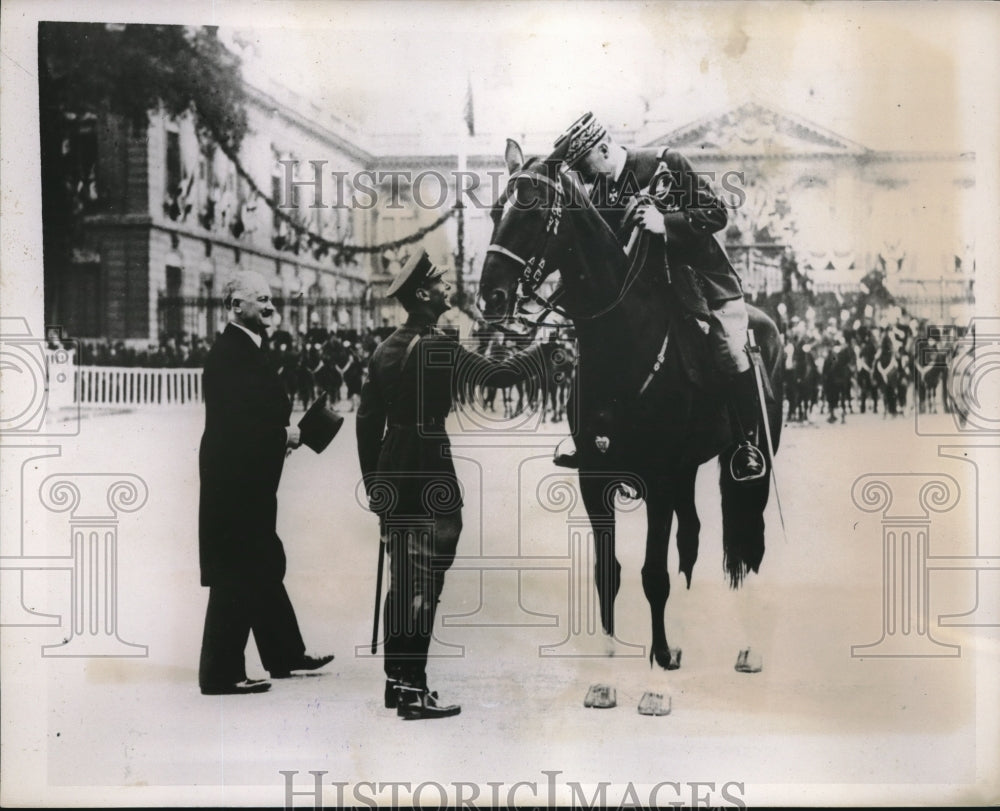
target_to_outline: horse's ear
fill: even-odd
[[[519,144],[509,137],[506,141],[505,156],[505,162],[507,166],[508,172],[512,175],[521,169],[524,164],[524,159],[523,152]]]

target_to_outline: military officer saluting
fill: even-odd
[[[453,561],[462,527],[462,500],[444,424],[456,393],[478,388],[511,386],[539,368],[537,347],[499,363],[469,351],[436,327],[439,317],[451,307],[452,287],[422,249],[409,259],[386,294],[403,304],[408,320],[377,347],[372,357],[357,416],[357,440],[360,464],[371,509],[378,514],[389,557],[389,587],[384,606],[385,706],[408,720],[439,718],[459,714],[460,706],[444,704],[427,686],[426,667],[433,624],[447,569]]]
[[[748,339],[748,315],[740,280],[715,234],[725,229],[728,217],[725,205],[713,192],[703,174],[695,171],[687,159],[672,149],[655,148],[629,149],[617,143],[590,112],[579,118],[555,143],[555,148],[565,147],[565,166],[576,171],[590,189],[590,199],[625,247],[638,227],[660,239],[664,251],[649,253],[667,260],[663,267],[679,268],[686,265],[694,269],[710,312],[708,336],[717,367],[724,374],[737,434],[744,438],[732,461],[736,478],[753,478],[763,472],[766,463],[759,449],[753,443],[752,428],[758,424],[761,413],[756,394],[756,384],[746,348]]]

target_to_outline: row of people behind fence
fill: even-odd
[[[75,347],[79,354],[79,364],[88,366],[156,368],[203,368],[211,342],[197,335],[189,336],[162,338],[158,343],[151,343],[145,348],[130,346],[123,341],[79,339],[68,344]]]
[[[792,317],[784,333],[786,414],[788,422],[808,422],[814,413],[826,414],[828,422],[844,421],[848,413],[880,412],[890,417],[915,407],[922,411],[952,410],[944,382],[947,362],[955,346],[921,324],[901,323],[881,326],[857,323],[841,327],[831,318],[825,327]],[[317,326],[298,336],[280,330],[270,337],[269,352],[292,404],[305,410],[322,394],[348,410],[355,410],[371,354],[387,333],[383,330],[330,330]],[[487,392],[484,408],[508,418],[526,409],[535,410],[542,398],[541,418],[559,422],[566,414],[575,359],[572,337],[553,330],[543,341],[547,352],[547,376],[541,387],[521,386]],[[182,335],[139,350],[120,341],[78,341],[80,365],[158,368],[202,368],[211,342],[196,335]],[[473,332],[479,351],[495,358],[512,352],[509,340],[495,334]],[[916,341],[927,337],[922,359],[917,356]]]
[[[266,341],[267,352],[285,386],[286,393],[294,407],[306,409],[324,392],[332,403],[348,410],[355,410],[371,354],[392,329],[340,330],[314,327],[304,334],[295,335],[279,329]],[[485,408],[493,412],[501,410],[506,417],[537,407],[539,398],[543,398],[542,418],[558,421],[565,417],[575,360],[572,339],[552,330],[543,340],[547,372],[541,386],[519,384],[509,389],[491,389],[486,394]],[[79,348],[79,365],[92,366],[150,368],[202,368],[212,343],[198,335],[165,338],[142,350],[113,340],[69,342]],[[479,352],[495,358],[505,357],[515,350],[511,341],[491,331],[476,331],[471,336]]]

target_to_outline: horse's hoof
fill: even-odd
[[[748,648],[744,648],[739,651],[735,667],[736,671],[742,673],[757,673],[762,671],[762,657],[759,653]]]
[[[651,669],[656,664],[662,669],[667,671],[680,669],[682,650],[679,648],[668,648],[666,652],[659,650],[652,650],[650,654],[650,663]]]
[[[611,686],[603,684],[595,684],[590,686],[584,701],[584,707],[601,709],[606,708],[614,708],[616,705],[616,689]]]
[[[662,716],[670,714],[672,706],[671,696],[667,694],[646,691],[643,695],[638,706],[638,711],[640,715],[655,716]]]

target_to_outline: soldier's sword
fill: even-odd
[[[753,367],[765,436],[766,440],[774,492],[784,539],[787,544],[787,533],[784,520],[775,468],[775,454],[767,411],[760,366],[757,361],[761,356],[752,327],[748,332],[748,342],[750,347],[751,363]]]

